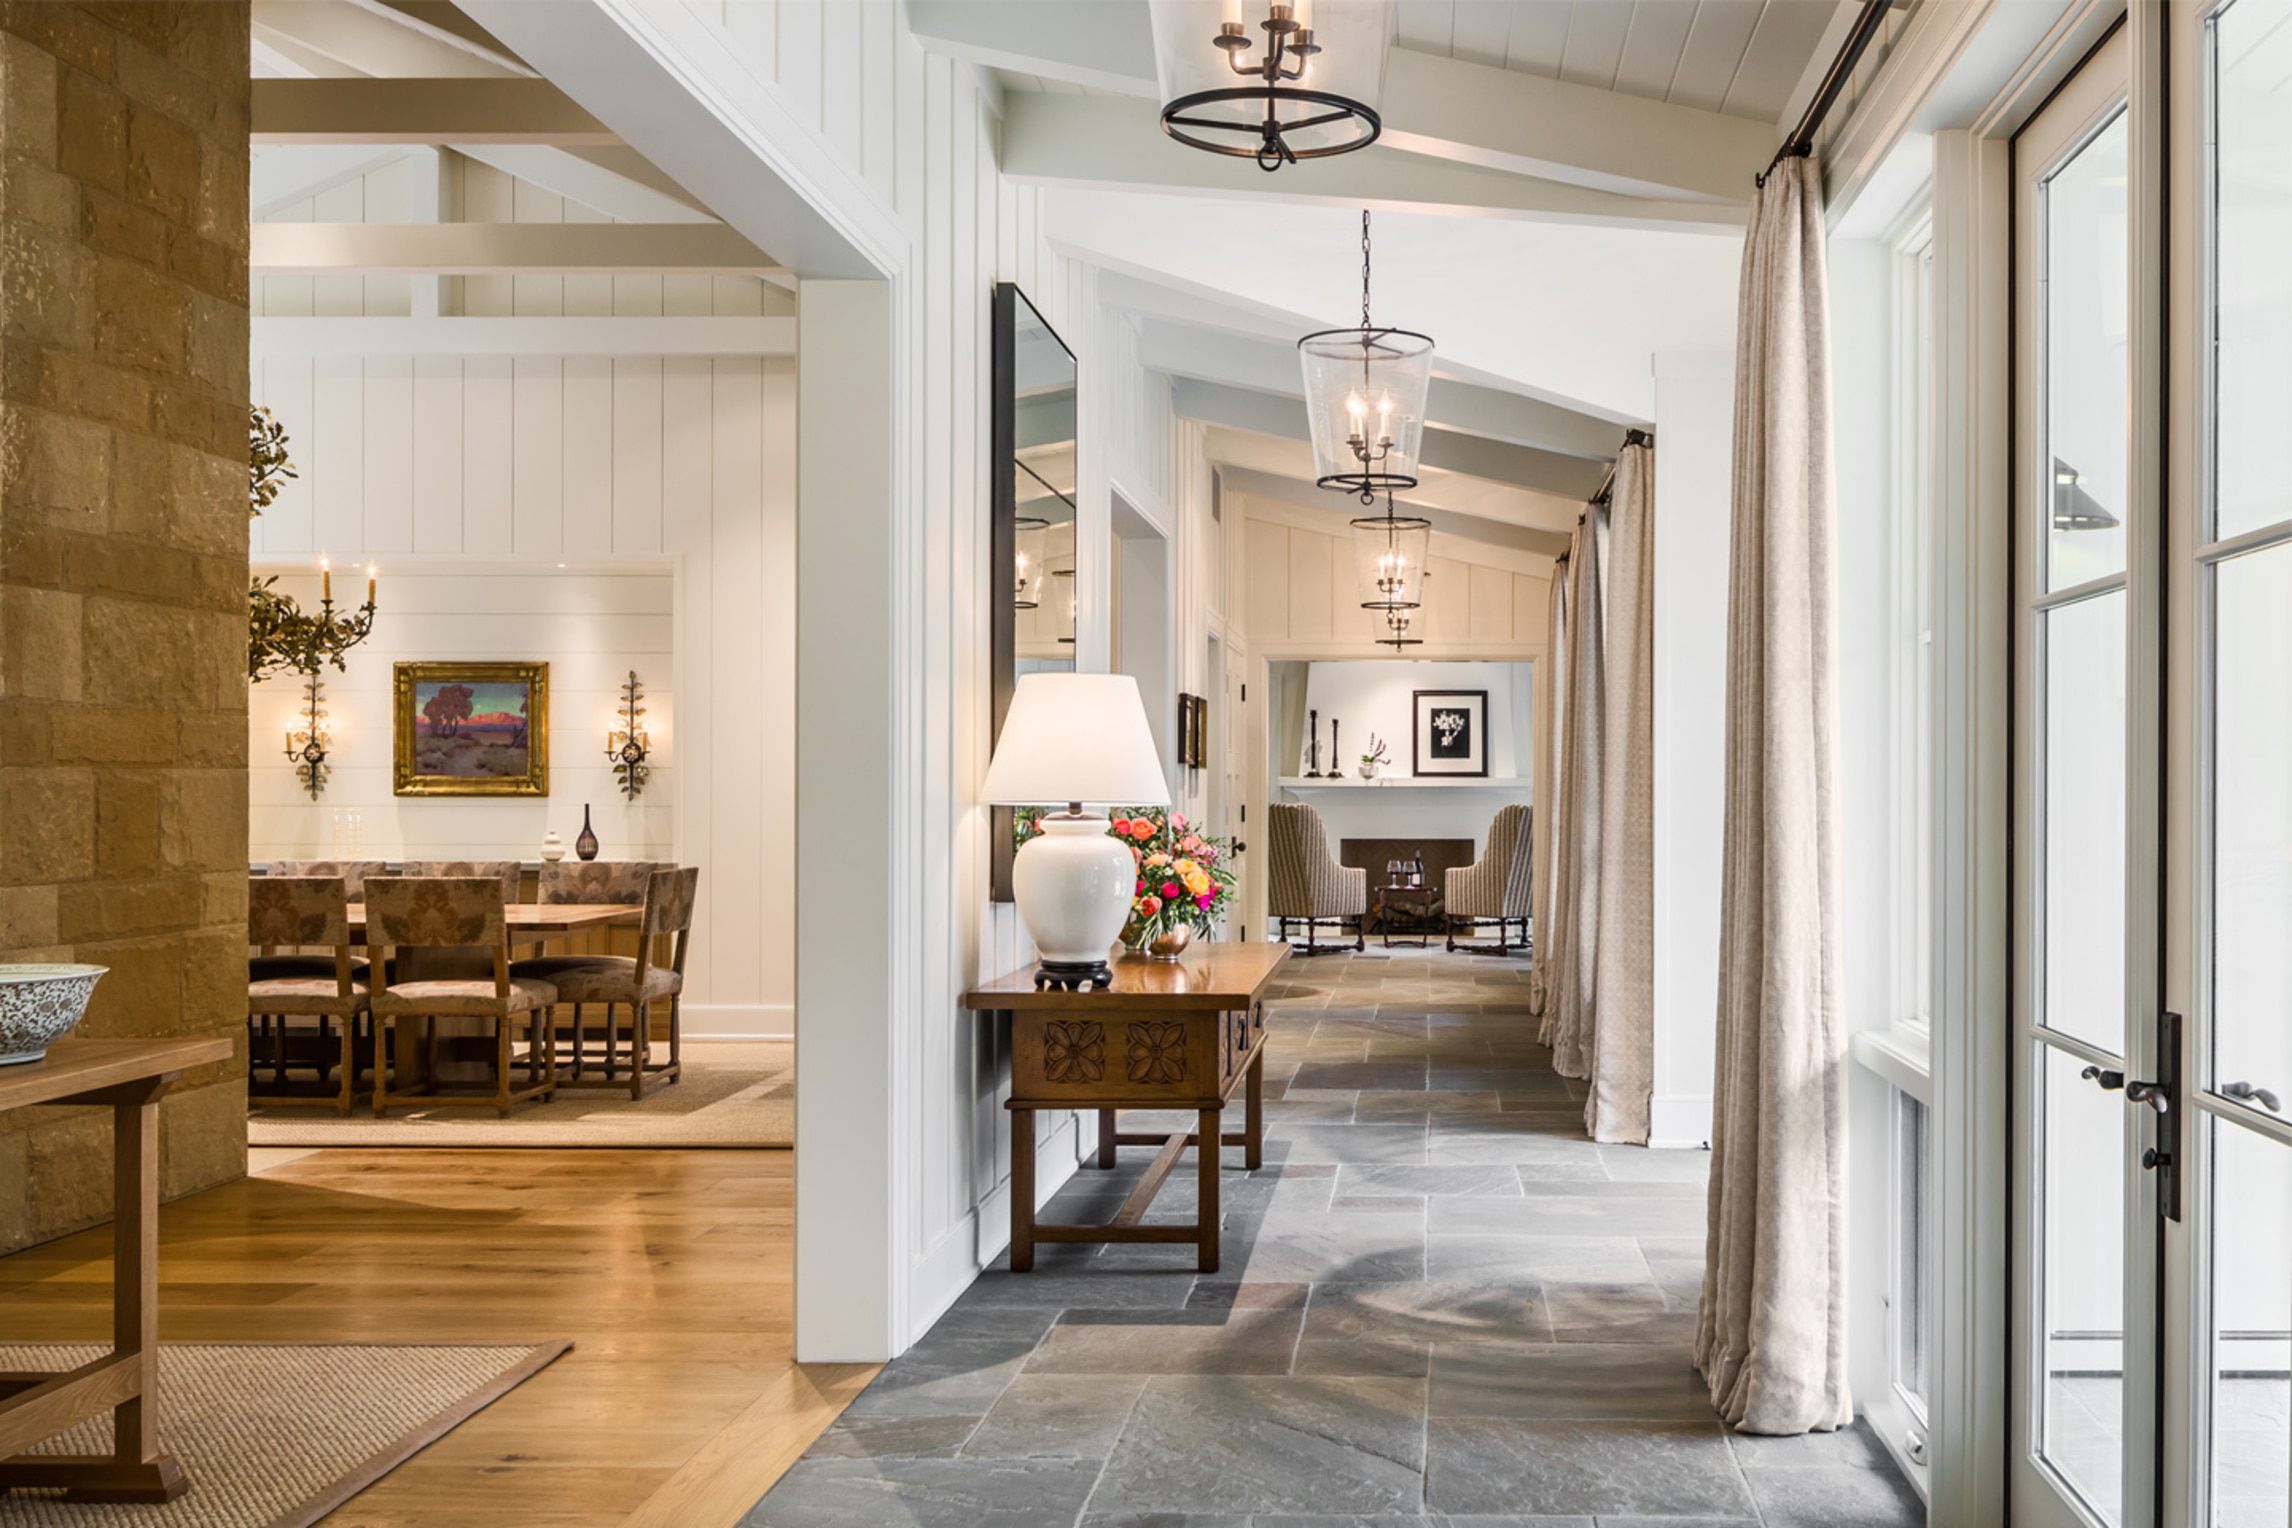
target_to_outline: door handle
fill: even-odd
[[[2225,1096],[2245,1103],[2256,1103],[2272,1113],[2281,1113],[2281,1101],[2279,1095],[2272,1090],[2242,1081],[2223,1084],[2219,1091]]]
[[[1237,856],[1246,853],[1247,849],[1247,843],[1237,840],[1232,847],[1232,853]]]
[[[2125,1083],[2125,1091],[2128,1102],[2146,1103],[2158,1116],[2169,1115],[2172,1105],[2172,1096],[2170,1087],[2167,1083],[2132,1080]]]
[[[2101,1089],[2114,1091],[2124,1088],[2126,1084],[2125,1074],[2119,1070],[2104,1068],[2094,1065],[2088,1065],[2081,1070],[2080,1077],[2086,1080],[2095,1081]]]

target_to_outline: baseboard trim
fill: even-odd
[[[793,1004],[687,1004],[680,1007],[680,1019],[685,1037],[695,1040],[793,1041],[794,1036]]]
[[[1674,1096],[1653,1097],[1650,1106],[1650,1132],[1648,1144],[1651,1149],[1707,1149],[1710,1140],[1712,1119],[1712,1099],[1708,1096]]]
[[[1007,1175],[917,1260],[910,1280],[911,1329],[902,1350],[926,1334],[975,1280],[984,1267],[1002,1253],[1009,1245],[1010,1185]],[[1081,1139],[1076,1123],[1079,1116],[1070,1113],[1037,1148],[1037,1206],[1049,1200],[1078,1171]]]

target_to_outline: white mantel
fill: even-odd
[[[1346,838],[1404,838],[1449,839],[1472,838],[1476,853],[1484,850],[1489,823],[1503,806],[1532,801],[1531,782],[1525,777],[1416,777],[1395,774],[1367,782],[1356,777],[1333,779],[1280,778],[1276,799],[1308,803],[1323,817],[1333,854]]]

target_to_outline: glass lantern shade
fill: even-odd
[[[1044,586],[1049,576],[1047,536],[1050,523],[1042,519],[1021,516],[1016,521],[1013,579],[1013,598],[1015,609],[1032,610],[1041,605],[1045,598]]]
[[[1429,550],[1430,521],[1423,518],[1393,514],[1389,500],[1387,514],[1353,519],[1351,534],[1362,608],[1379,611],[1412,611],[1422,604],[1424,574]]]
[[[1386,635],[1376,639],[1380,645],[1389,645],[1399,649],[1414,645],[1422,645],[1422,638],[1409,635],[1414,612],[1403,609],[1385,610]]]
[[[1050,570],[1049,597],[1054,613],[1063,607],[1066,631],[1057,640],[1065,644],[1074,644],[1077,639],[1077,616],[1078,606],[1074,570],[1070,567]]]
[[[1355,490],[1366,504],[1378,494],[1416,487],[1433,348],[1430,337],[1400,329],[1364,328],[1321,331],[1298,341],[1318,487]]]
[[[1396,24],[1395,0],[1149,0],[1164,130],[1179,142],[1211,152],[1254,159],[1267,171],[1298,160],[1342,154],[1372,143],[1381,131],[1380,105]]]

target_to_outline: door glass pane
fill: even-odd
[[[2292,1098],[2292,881],[2292,545],[2280,545],[2228,560],[2215,571],[2215,721],[2213,771],[2214,1089],[2235,1092],[2258,1088]]]
[[[1927,1199],[1928,1115],[1925,1104],[1905,1093],[1896,1092],[1896,1217],[1895,1321],[1896,1363],[1895,1381],[1923,1414],[1928,1384],[1928,1312],[1929,1220]]]
[[[2292,1150],[2232,1123],[2213,1120],[2212,1234],[2212,1524],[2217,1528],[2286,1524],[2288,1513],[2288,1460],[2292,1460],[2292,1213]]]
[[[2045,1045],[2042,1049],[2044,1073],[2043,1291],[2044,1379],[2041,1455],[2104,1522],[2121,1522],[2125,1231],[2122,1169],[2128,1109],[2121,1096],[2080,1077],[2081,1060]]]
[[[2125,759],[2126,755],[2125,592],[2120,589],[2047,611],[2043,616],[2045,708],[2044,761],[2043,1023],[2122,1055],[2123,1042]]]
[[[2047,588],[2061,589],[2124,570],[2128,427],[2127,124],[2121,112],[2048,180],[2045,191],[2046,424],[2050,469]]]
[[[2292,181],[2284,173],[2292,131],[2292,0],[2236,0],[2216,20],[2216,169],[2217,393],[2216,398],[2217,536],[2223,538],[2292,517],[2292,476],[2285,473],[2281,445],[2283,422],[2292,411],[2292,268],[2284,254],[2292,244]]]

